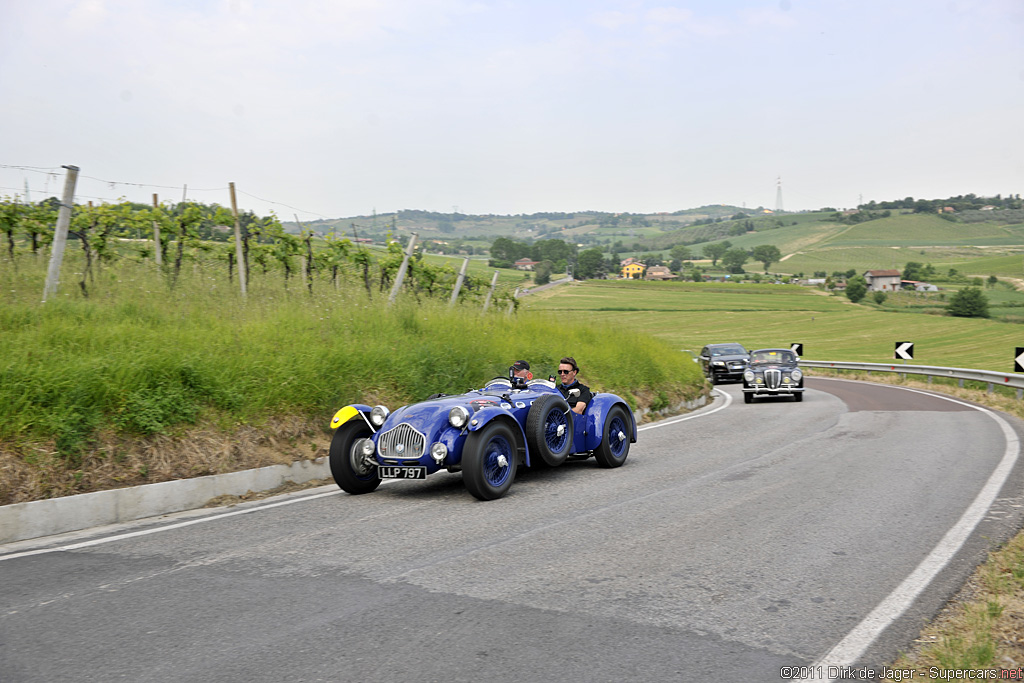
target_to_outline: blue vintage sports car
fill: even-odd
[[[510,374],[510,378],[493,378],[484,388],[459,395],[438,395],[422,402],[404,406],[391,413],[384,406],[348,405],[337,412],[330,425],[335,431],[330,448],[330,467],[336,483],[349,494],[372,493],[384,479],[424,479],[437,471],[462,472],[467,490],[479,500],[493,500],[505,494],[513,482],[518,464],[535,467],[556,467],[570,458],[594,456],[599,467],[621,467],[637,437],[636,421],[626,401],[613,394],[596,392],[583,415],[574,415],[552,381],[539,379],[527,382]]]

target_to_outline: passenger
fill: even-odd
[[[578,382],[577,377],[579,367],[573,357],[563,357],[560,362],[558,370],[561,382],[558,388],[574,413],[582,415],[587,406],[593,397],[588,387]]]

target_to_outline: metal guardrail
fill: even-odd
[[[837,361],[820,361],[800,359],[799,364],[803,367],[844,370],[853,370],[870,372],[886,372],[904,374],[926,375],[930,383],[932,377],[938,377],[958,379],[960,388],[965,380],[983,382],[988,384],[987,392],[992,393],[996,385],[1016,388],[1018,400],[1024,395],[1024,375],[972,369],[900,364],[895,362],[890,364]]]

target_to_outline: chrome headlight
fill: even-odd
[[[371,439],[367,438],[362,440],[362,442],[360,445],[360,449],[363,455],[367,457],[372,456],[375,451],[375,444]]]
[[[379,405],[373,408],[370,413],[370,422],[376,427],[381,427],[384,423],[389,415],[388,409],[385,406]]]
[[[749,369],[744,371],[743,376],[744,380],[748,383],[752,383],[755,377],[754,373]]]
[[[458,429],[462,429],[467,424],[469,417],[469,412],[464,406],[454,406],[449,412],[448,418],[451,425]]]
[[[799,382],[803,376],[801,370],[795,369],[789,374],[794,381]]]
[[[433,444],[430,449],[431,457],[439,464],[443,462],[448,453],[447,447],[442,443],[438,442]]]

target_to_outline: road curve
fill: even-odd
[[[425,482],[391,482],[369,496],[349,496],[328,488],[257,503],[0,547],[0,677],[2,681],[498,681],[780,681],[782,669],[824,662],[891,596],[954,529],[1005,460],[1008,438],[994,417],[965,404],[893,387],[811,378],[804,401],[768,400],[743,405],[736,385],[723,385],[715,404],[686,417],[645,426],[624,468],[602,471],[590,460],[540,472],[523,471],[506,498],[483,504],[466,494],[459,475],[437,475]],[[906,607],[867,641],[859,640],[858,665],[888,662],[961,584],[976,562],[1020,525],[1022,466],[1017,462],[997,499]],[[1002,415],[1017,434],[1020,423]]]

